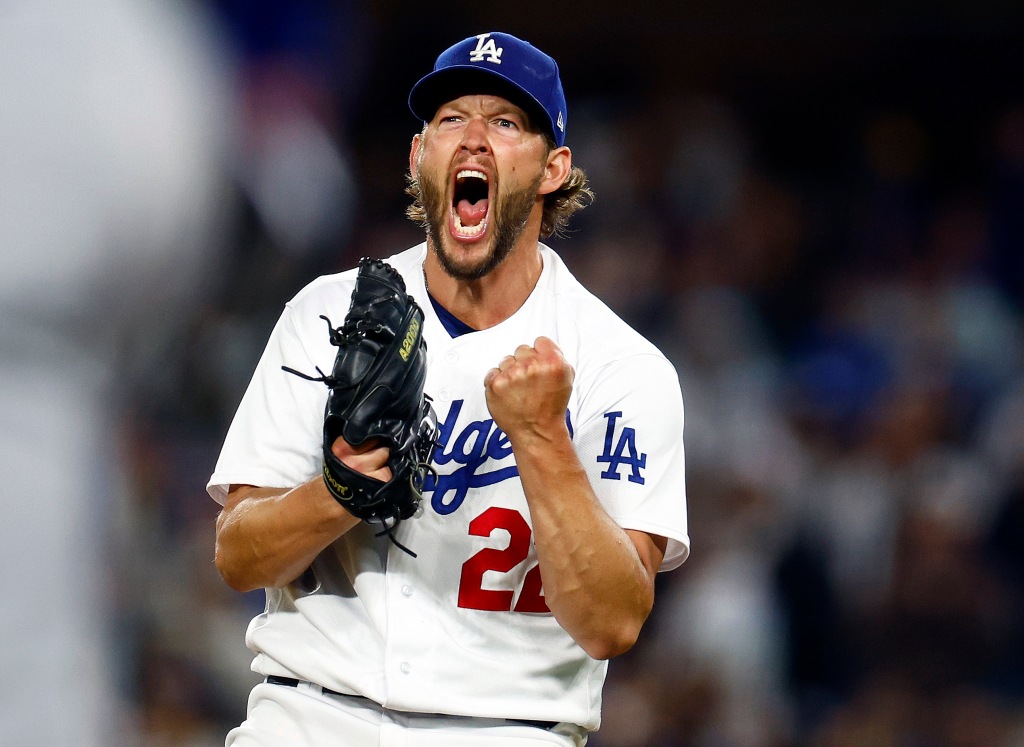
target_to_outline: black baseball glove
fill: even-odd
[[[323,478],[332,496],[354,516],[383,526],[383,531],[397,543],[390,532],[398,522],[412,517],[419,506],[424,479],[431,470],[430,463],[438,435],[437,420],[429,398],[423,391],[426,374],[426,344],[422,337],[423,311],[406,291],[402,276],[384,261],[366,258],[360,261],[351,304],[342,326],[335,329],[327,316],[321,316],[327,322],[331,343],[339,348],[331,374],[312,377],[284,366],[286,371],[329,386],[324,419],[323,442]],[[331,447],[339,436],[354,447],[373,440],[390,449],[388,464],[393,476],[387,483],[351,469],[335,456]]]

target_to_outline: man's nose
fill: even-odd
[[[489,147],[487,137],[487,125],[485,119],[481,116],[474,116],[469,119],[463,132],[462,147],[475,153],[484,152],[489,152]]]

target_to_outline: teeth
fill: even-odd
[[[473,238],[482,235],[487,229],[487,221],[485,220],[474,226],[464,226],[457,211],[453,210],[453,220],[455,231],[460,237],[469,238]],[[456,180],[462,180],[470,178],[475,178],[487,183],[488,179],[486,174],[480,170],[466,168],[461,170],[456,173]]]
[[[460,236],[469,238],[483,233],[486,229],[487,225],[487,221],[481,221],[481,223],[475,226],[464,226],[460,218],[456,212],[453,216],[455,229]]]

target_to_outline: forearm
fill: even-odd
[[[320,552],[359,522],[335,501],[319,476],[290,490],[239,486],[232,490],[217,520],[215,562],[220,573],[229,586],[239,591],[248,591],[260,588],[285,586],[304,572]]]
[[[656,559],[643,558],[630,535],[616,524],[599,503],[566,433],[549,440],[534,440],[514,445],[520,476],[529,503],[546,602],[560,624],[594,658],[609,658],[623,653],[632,646],[653,606]]]

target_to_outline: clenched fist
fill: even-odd
[[[565,415],[574,378],[574,371],[556,344],[547,337],[538,337],[533,346],[519,345],[514,354],[503,358],[496,367],[488,372],[484,380],[487,406],[493,419],[514,445],[517,441],[528,438],[549,439],[564,433],[567,429]]]

